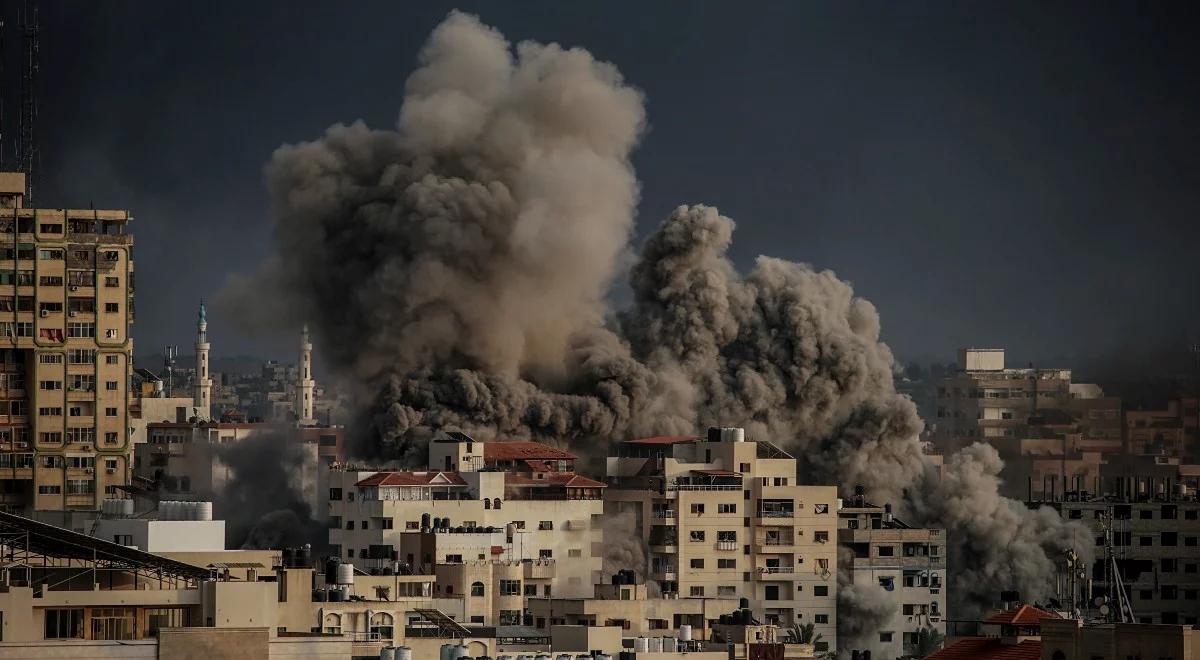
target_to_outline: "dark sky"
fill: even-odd
[[[650,128],[634,160],[644,189],[638,217],[639,237],[680,203],[710,202],[739,223],[733,256],[743,266],[765,253],[833,269],[880,309],[886,339],[901,357],[950,360],[958,345],[999,345],[1030,359],[1093,357],[1140,343],[1181,343],[1199,327],[1197,259],[1200,249],[1200,62],[1195,5],[1160,3],[643,3],[526,2],[454,5],[479,14],[513,41],[530,39],[582,46],[615,65],[647,95]],[[197,298],[213,296],[229,272],[250,270],[268,251],[270,236],[260,169],[276,146],[317,136],[330,123],[362,118],[374,126],[393,126],[407,74],[426,35],[453,5],[388,3],[43,2],[40,206],[128,208],[136,214],[139,355],[168,343],[191,344]],[[292,336],[272,345],[237,336],[225,319],[211,318],[215,352],[291,355]],[[5,87],[16,90],[15,61],[9,56]],[[15,106],[6,104],[6,131],[15,128]]]

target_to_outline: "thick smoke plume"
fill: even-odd
[[[267,327],[308,320],[329,362],[368,397],[357,433],[360,454],[417,461],[434,429],[456,427],[483,437],[529,437],[581,447],[651,433],[691,433],[710,425],[744,425],[750,438],[772,440],[801,458],[804,478],[849,487],[862,483],[872,501],[893,503],[913,523],[950,527],[951,562],[965,578],[951,585],[952,597],[975,608],[988,604],[1001,589],[1019,588],[1027,599],[1039,598],[1052,583],[1053,557],[1072,542],[1072,529],[1051,512],[1031,512],[997,494],[996,453],[979,446],[949,461],[940,481],[917,439],[923,425],[912,402],[893,388],[894,356],[882,341],[876,309],[831,272],[763,256],[743,275],[726,256],[735,224],[708,206],[682,206],[672,213],[629,262],[629,238],[639,189],[629,159],[645,124],[642,96],[612,67],[582,50],[525,42],[512,48],[498,32],[457,11],[434,30],[407,85],[396,128],[376,131],[360,123],[332,126],[320,140],[279,148],[265,172],[273,204],[278,255],[252,277],[230,281],[222,299],[229,316]],[[606,305],[605,295],[628,263],[633,303],[616,313]]]
[[[285,432],[272,430],[255,434],[240,441],[216,446],[218,459],[228,468],[228,477],[214,495],[215,514],[226,521],[226,537],[231,548],[262,549],[297,547],[306,543],[323,548],[325,527],[313,518],[310,504],[301,495],[304,485],[298,477],[308,471],[302,446]]]

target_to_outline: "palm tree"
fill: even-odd
[[[819,633],[814,635],[814,623],[809,623],[805,624],[793,623],[788,630],[786,640],[788,643],[801,644],[815,644],[822,639],[823,635]]]
[[[929,655],[942,648],[945,640],[943,634],[931,626],[922,628],[918,631],[917,640],[910,657],[919,658],[924,658]]]

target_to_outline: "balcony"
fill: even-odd
[[[588,522],[580,519],[568,520],[565,524],[565,529],[568,531],[582,531],[588,529]]]
[[[649,576],[652,581],[677,581],[677,573],[674,567],[669,566],[652,568]]]
[[[738,548],[738,544],[736,540],[718,540],[715,545],[715,549],[721,551],[736,551]]]
[[[663,509],[661,510],[656,510],[652,512],[652,517],[660,519],[672,519],[677,516],[677,512],[672,509]]]
[[[667,484],[666,489],[668,493],[675,491],[741,491],[743,488],[741,484],[688,484],[673,483]]]
[[[537,560],[529,560],[523,562],[523,576],[525,580],[534,579],[551,579],[555,577],[555,561],[552,559],[541,559]]]
[[[771,574],[794,574],[796,570],[792,567],[774,566],[767,566],[758,568],[760,573]]]

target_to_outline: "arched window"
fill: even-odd
[[[341,614],[329,613],[324,616],[322,631],[326,634],[341,634]]]
[[[476,597],[481,597],[485,595],[485,587],[482,582],[476,581],[471,586],[471,596]]]
[[[501,500],[498,498],[494,498],[493,501],[493,508],[499,510],[497,509],[501,509]]]
[[[370,624],[370,631],[372,639],[376,639],[390,642],[394,635],[394,618],[390,613],[384,612],[378,612],[372,616]]]
[[[491,502],[489,499],[485,498],[483,500],[485,509],[491,509]]]

